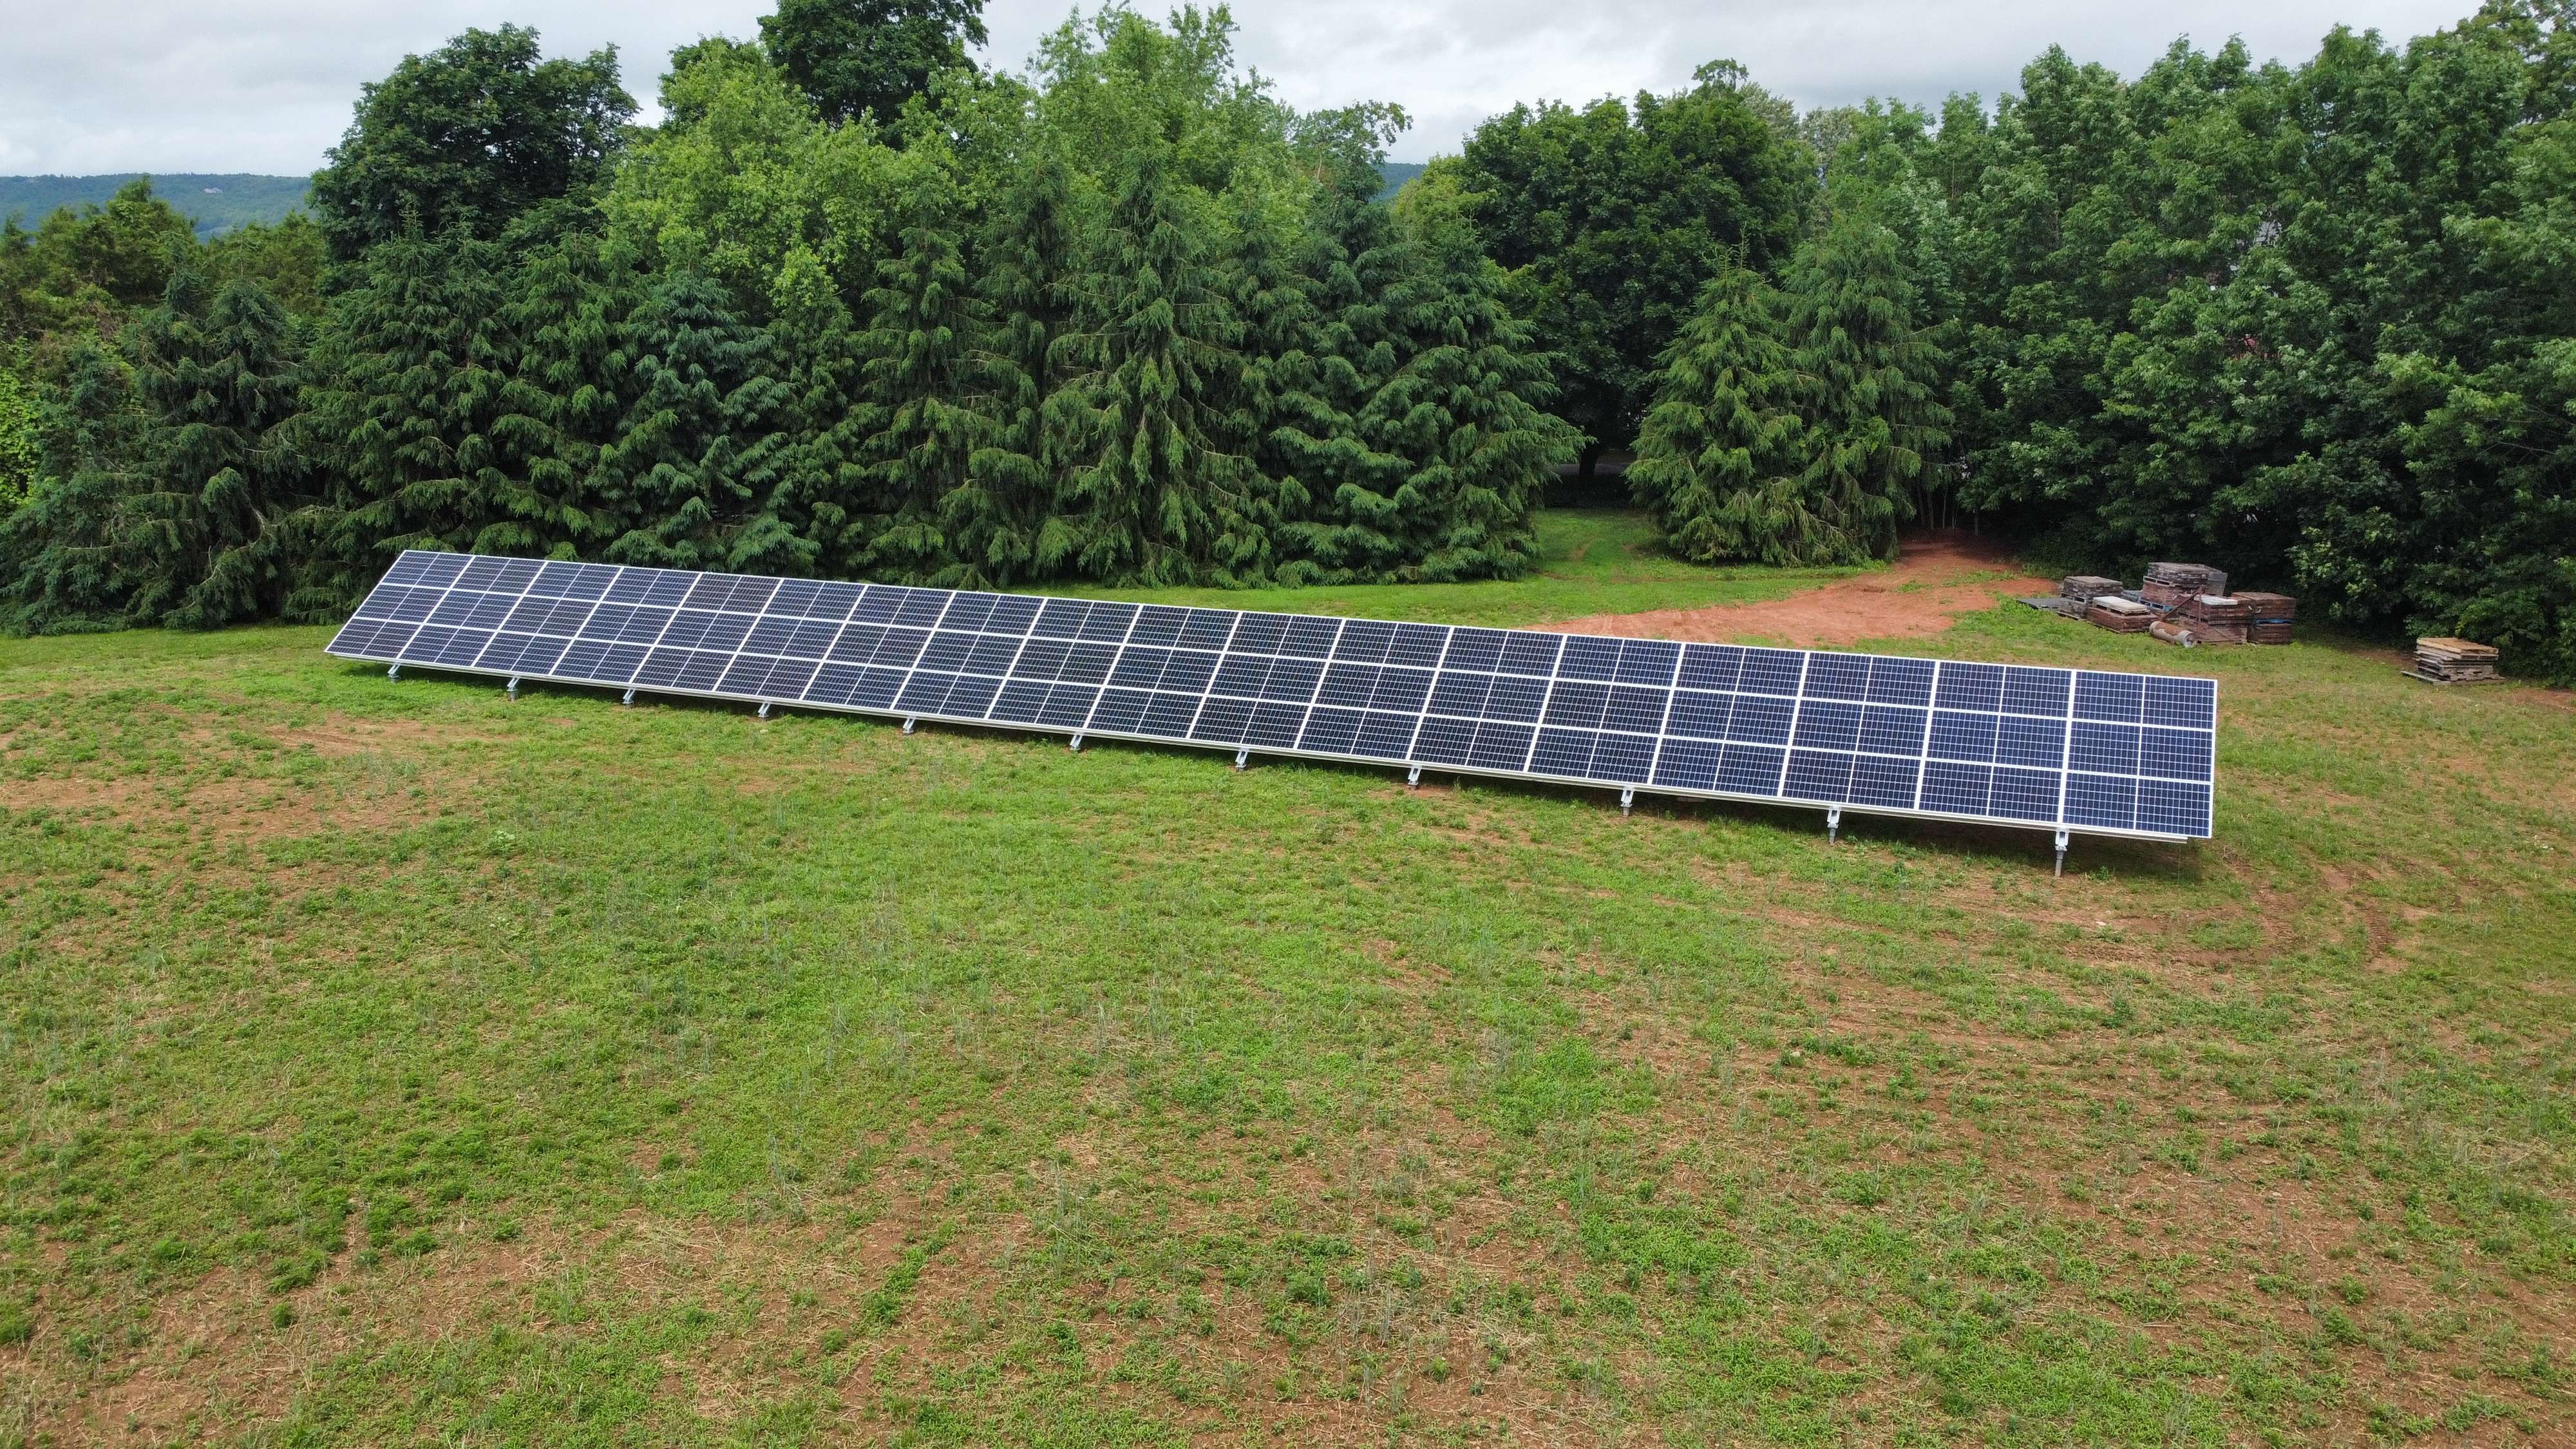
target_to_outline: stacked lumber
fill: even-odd
[[[2166,609],[2178,607],[2187,599],[2201,595],[2225,596],[2226,573],[2209,566],[2191,563],[2159,562],[2149,564],[2145,573],[2142,592],[2145,602]]]
[[[2233,596],[2201,594],[2187,597],[2174,610],[2186,623],[2201,643],[2246,643],[2252,620],[2252,610],[2244,601]]]
[[[2499,651],[2495,647],[2454,638],[2418,638],[2415,667],[2407,672],[2412,677],[2434,683],[2488,682],[2498,678]]]
[[[2142,603],[2129,600],[2116,592],[2096,596],[2090,603],[2085,618],[2096,626],[2118,633],[2146,632],[2156,620],[2156,611]]]
[[[2102,595],[2118,595],[2124,590],[2121,582],[2115,579],[2097,576],[2070,575],[2061,580],[2060,596],[2087,605]]]
[[[2252,611],[2248,631],[2249,642],[2257,644],[2291,644],[2296,614],[2296,600],[2290,596],[2248,590],[2235,596]]]

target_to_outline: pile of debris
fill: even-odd
[[[2099,627],[2118,633],[2146,633],[2157,618],[2156,611],[2142,602],[2128,598],[2121,592],[2114,591],[2093,596],[2084,617]]]
[[[2147,565],[2141,592],[2142,601],[2161,609],[2176,609],[2188,600],[2200,596],[2226,596],[2227,574],[2206,564],[2159,562]]]
[[[2418,638],[2414,667],[2404,672],[2410,677],[2428,682],[2446,684],[2494,681],[2498,678],[2499,651],[2494,647],[2455,638]]]
[[[2125,590],[2118,579],[2076,574],[2062,578],[2057,596],[2024,600],[2035,607],[2082,619],[2116,633],[2142,633],[2189,648],[2205,643],[2291,643],[2296,614],[2296,601],[2287,595],[2253,592],[2228,595],[2226,572],[2207,565],[2179,561],[2149,564],[2141,590]]]
[[[2221,594],[2198,594],[2184,600],[2173,610],[2193,633],[2199,643],[2246,643],[2252,620],[2252,611],[2242,599]]]
[[[2247,591],[2235,596],[2252,611],[2247,633],[2249,642],[2257,644],[2291,644],[2296,614],[2296,601],[2293,597],[2274,593]]]

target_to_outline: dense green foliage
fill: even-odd
[[[371,247],[415,231],[435,235],[453,231],[489,238],[531,205],[595,185],[610,163],[635,104],[619,85],[614,50],[602,50],[581,61],[541,59],[536,32],[507,24],[495,33],[470,29],[430,56],[407,56],[388,78],[364,86],[350,130],[315,178],[310,199],[337,259],[354,261]]]
[[[760,30],[770,58],[805,95],[824,119],[837,125],[863,116],[883,125],[894,121],[906,99],[925,92],[934,78],[967,65],[966,46],[987,41],[980,13],[983,0],[780,0],[776,12],[761,19]]]
[[[1397,207],[1469,215],[1556,347],[1567,412],[1598,448],[1624,445],[1643,397],[1633,488],[1689,557],[1787,561],[1885,555],[1909,512],[1973,510],[2065,562],[2131,576],[2150,558],[2203,558],[2243,581],[2305,595],[2308,613],[2371,628],[2459,634],[2503,644],[2511,668],[2566,680],[2576,671],[2576,9],[2562,0],[2496,0],[2457,27],[2401,46],[2338,29],[2305,65],[2256,67],[2236,44],[2207,55],[2180,44],[2133,81],[2051,49],[1989,113],[1974,96],[1952,97],[1939,115],[1887,104],[1811,114],[1790,125],[1728,66],[1707,67],[1696,103],[1765,120],[1822,183],[1810,208],[1686,206],[1692,226],[1658,225],[1656,209],[1692,195],[1648,137],[1656,108],[1520,111],[1487,123],[1457,161],[1436,162]],[[1757,169],[1684,164],[1705,195],[1749,207]],[[1732,215],[1786,218],[1798,235],[1714,223]],[[1689,321],[1672,301],[1681,286],[1708,287]]]
[[[710,38],[681,49],[661,84],[662,124],[635,130],[612,55],[546,60],[529,30],[471,31],[367,88],[347,136],[313,186],[315,218],[193,245],[184,222],[138,185],[104,208],[10,235],[5,318],[27,361],[11,368],[28,497],[5,534],[8,610],[22,629],[331,615],[404,547],[452,548],[712,568],[997,584],[1048,580],[1222,585],[1512,575],[1536,556],[1529,517],[1574,438],[1546,412],[1548,370],[1502,302],[1503,279],[1455,217],[1403,224],[1370,200],[1402,113],[1383,105],[1300,116],[1237,66],[1224,11],[1078,16],[1045,40],[1030,79],[975,74],[961,57],[982,32],[973,5],[789,4],[762,24],[762,45]],[[277,324],[235,363],[260,379],[226,419],[197,418],[207,361],[164,341],[236,333],[256,318]],[[74,405],[82,365],[101,378]]]
[[[1807,564],[1887,558],[1908,521],[1974,514],[2065,562],[2125,574],[2152,558],[2203,558],[2350,625],[2493,639],[2518,671],[2576,678],[2576,18],[2570,0],[2505,0],[2403,47],[2339,30],[2298,67],[2178,46],[2133,80],[2049,51],[2011,96],[1799,112],[1720,60],[1675,94],[1513,108],[1378,205],[1402,110],[1380,102],[1299,114],[1236,63],[1225,10],[1077,15],[1041,43],[1026,76],[978,73],[964,57],[983,32],[974,0],[786,0],[754,43],[712,37],[673,54],[658,127],[634,129],[613,54],[547,60],[529,30],[471,31],[367,89],[302,218],[202,242],[146,185],[0,233],[1,609],[21,629],[332,611],[404,543],[954,582],[1324,583],[1510,575],[1529,559],[1528,514],[1561,464],[1635,448],[1631,488],[1685,558]],[[206,490],[235,463],[185,448],[184,389],[150,329],[183,274],[207,301],[255,287],[286,321],[265,362],[291,412],[259,428],[302,460],[258,589],[182,609],[212,556],[144,547],[138,491]]]
[[[1699,84],[1677,96],[1638,95],[1631,104],[1608,97],[1580,110],[1558,103],[1519,107],[1480,126],[1456,161],[1435,164],[1434,173],[1449,170],[1491,255],[1512,271],[1516,303],[1534,320],[1539,341],[1556,355],[1563,416],[1590,435],[1584,462],[1631,439],[1654,395],[1656,360],[1691,310],[1700,286],[1732,255],[1760,270],[1785,264],[1802,231],[1814,182],[1807,151],[1769,121],[1730,66],[1704,67]]]
[[[1743,266],[1727,265],[1705,290],[1697,313],[1664,355],[1658,402],[1645,421],[1629,483],[1682,554],[1705,561],[1755,559],[1777,565],[1847,563],[1894,556],[1898,525],[1915,515],[1915,498],[1932,480],[1930,457],[1948,442],[1949,413],[1936,398],[1945,356],[1915,323],[1917,304],[1888,227],[1848,212],[1836,218],[1798,257],[1785,290],[1773,290]]]
[[[2569,196],[2576,19],[2562,3],[2498,3],[2455,30],[2396,49],[2341,31],[2303,68],[2254,70],[2235,47],[2207,57],[2179,48],[2131,84],[2053,53],[2025,73],[2026,95],[1984,126],[1954,111],[1935,138],[1895,143],[1944,216],[1963,352],[1957,389],[1970,499],[2100,560],[2206,556],[2247,580],[2291,584],[2324,613],[2494,639],[2524,669],[2576,675],[2576,447],[2571,447],[2567,358],[2576,303]]]

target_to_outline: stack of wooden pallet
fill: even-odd
[[[2115,579],[2097,576],[2072,575],[2061,580],[2060,596],[2087,605],[2102,595],[2119,595],[2123,589],[2121,582]]]
[[[2177,608],[2187,599],[2202,595],[2225,596],[2226,573],[2209,566],[2191,563],[2159,562],[2148,564],[2141,593],[2145,602],[2163,609]]]
[[[2174,610],[2188,625],[2201,643],[2246,643],[2252,619],[2252,611],[2244,601],[2233,596],[2201,594],[2184,599]]]
[[[2455,638],[2418,638],[2414,667],[2406,672],[2412,677],[2434,683],[2488,682],[2498,678],[2499,651],[2494,647]]]
[[[2133,633],[2146,632],[2157,617],[2156,612],[2145,604],[2128,599],[2117,591],[2096,595],[2091,600],[2084,618],[2097,626],[2117,633]]]
[[[2247,635],[2250,643],[2259,644],[2291,644],[2297,602],[2290,596],[2264,592],[2246,591],[2234,596],[2252,611]]]

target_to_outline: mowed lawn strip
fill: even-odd
[[[2400,680],[2388,652],[2335,642],[2185,654],[2005,606],[1909,652],[2214,673],[2223,680],[2218,840],[2199,849],[2079,840],[2067,879],[2050,879],[2045,835],[1864,820],[1828,847],[1815,813],[1641,802],[1625,820],[1604,795],[1270,762],[1236,775],[1219,755],[930,728],[531,690],[338,665],[316,629],[0,641],[0,1439],[628,1443],[1309,1441],[2318,1442],[2417,1435],[2538,1444],[2574,1434],[2576,983],[2576,709],[2531,687],[2439,691]],[[1489,623],[1603,612],[1563,578],[1484,587]],[[1370,589],[1352,612],[1451,618]]]

